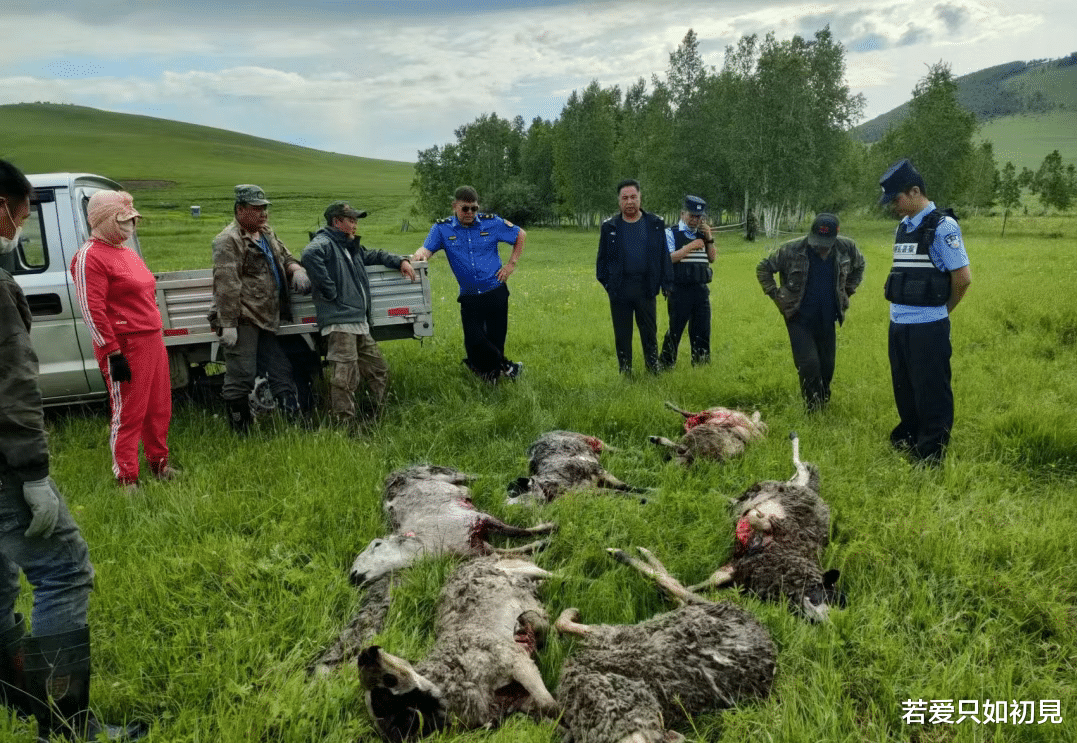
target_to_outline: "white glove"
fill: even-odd
[[[294,290],[301,294],[309,294],[311,290],[311,282],[305,270],[301,268],[292,273],[292,281]]]
[[[28,538],[42,537],[47,538],[52,534],[57,522],[59,513],[59,498],[49,479],[45,478],[37,481],[26,481],[23,485],[23,496],[32,513],[32,520],[24,535]]]
[[[224,327],[226,328],[221,328],[220,341],[222,345],[228,348],[234,347],[238,341],[238,330],[234,327]]]

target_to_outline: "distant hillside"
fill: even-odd
[[[958,99],[961,105],[974,113],[979,123],[983,124],[994,119],[1017,115],[1039,115],[1061,111],[1077,111],[1077,51],[1065,58],[1054,60],[1036,60],[1028,62],[1013,62],[985,69],[956,78]],[[865,142],[876,142],[885,131],[908,116],[908,102],[853,129],[853,135]]]
[[[1035,170],[1049,152],[1058,149],[1065,163],[1077,163],[1077,52],[1061,59],[1010,63],[989,68],[957,78],[959,102],[974,113],[981,126],[976,140],[992,142],[997,166],[1012,162],[1020,170],[1025,167]],[[908,115],[907,103],[853,129],[852,135],[865,142],[876,142],[885,131]]]
[[[292,193],[336,195],[351,198],[367,193],[378,194],[379,200],[394,209],[409,200],[413,168],[410,163],[362,158],[325,152],[224,130],[144,116],[115,113],[74,105],[37,103],[0,106],[0,157],[13,161],[26,172],[74,171],[100,173],[137,189],[153,188],[166,197],[213,193],[230,194],[235,183],[252,182],[263,186],[272,196]]]

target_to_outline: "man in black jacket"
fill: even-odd
[[[328,345],[326,357],[332,364],[330,403],[332,413],[345,423],[353,423],[356,415],[354,395],[360,377],[367,379],[375,407],[375,415],[379,412],[386,396],[389,374],[388,366],[370,333],[370,288],[365,266],[378,264],[397,269],[413,282],[417,278],[408,258],[364,248],[355,236],[358,220],[366,216],[367,212],[354,209],[344,201],[331,203],[324,213],[327,225],[317,232],[302,253],[301,261],[312,283],[312,293],[321,334],[326,337]]]
[[[658,358],[656,297],[661,289],[672,289],[673,271],[665,237],[665,224],[659,216],[641,210],[640,184],[635,179],[621,181],[617,188],[620,213],[602,223],[596,267],[596,275],[609,297],[619,371],[625,375],[632,372],[632,339],[633,317],[638,328],[647,370],[655,374],[659,369]]]

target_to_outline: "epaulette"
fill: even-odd
[[[435,224],[446,224],[451,222],[452,219],[451,215],[450,217],[446,217],[438,220],[436,220]]]

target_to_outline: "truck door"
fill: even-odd
[[[90,388],[84,361],[85,355],[76,335],[75,321],[81,316],[70,298],[68,269],[63,260],[64,252],[61,248],[61,227],[57,211],[56,195],[54,189],[36,189],[31,201],[31,212],[24,225],[19,247],[9,257],[8,268],[22,288],[27,299],[33,316],[31,339],[40,363],[40,385],[43,398],[58,400],[67,397],[87,394]]]

